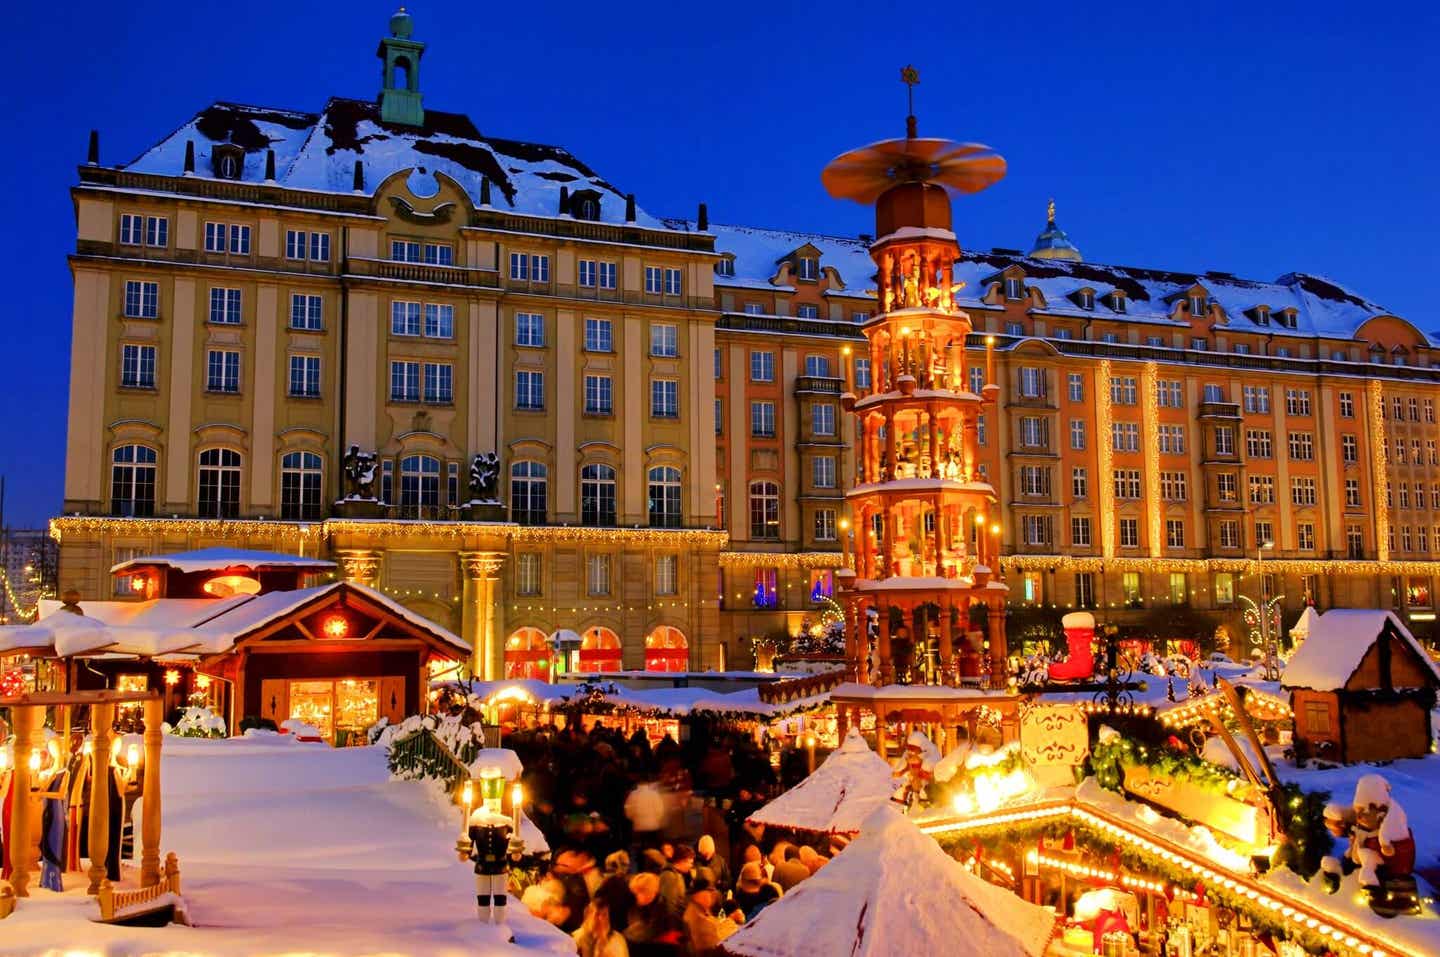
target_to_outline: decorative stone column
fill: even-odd
[[[150,887],[160,882],[161,801],[161,760],[163,709],[163,700],[157,695],[144,702],[144,724],[143,817],[141,822],[141,887]]]
[[[336,557],[344,580],[374,588],[378,588],[382,557],[378,551],[366,549],[339,550]]]
[[[503,615],[497,608],[498,574],[506,557],[504,552],[460,552],[464,578],[463,590],[462,635],[471,643],[472,653],[471,665],[473,677],[480,680],[494,680],[503,674],[503,636],[498,634],[503,628]]]

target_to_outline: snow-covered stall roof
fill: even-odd
[[[81,602],[79,615],[52,601],[41,604],[41,617],[32,624],[0,627],[0,653],[25,650],[39,654],[67,657],[104,653],[150,657],[174,653],[219,654],[230,650],[239,639],[280,618],[345,588],[354,592],[461,653],[468,654],[470,645],[463,639],[377,591],[354,582],[335,582],[310,588],[215,599],[156,599],[145,602]]]
[[[891,767],[868,746],[857,730],[852,728],[840,746],[808,777],[755,812],[748,820],[765,825],[827,833],[852,834],[858,832],[869,814],[889,801],[894,788]]]
[[[998,957],[1040,957],[1055,932],[1054,914],[968,872],[894,808],[880,807],[865,819],[859,837],[817,872],[794,887],[724,942],[725,952],[740,957],[826,957],[839,954],[861,957],[962,952]]]
[[[1294,639],[1302,640],[1309,635],[1319,617],[1319,613],[1311,606],[1307,605],[1302,611],[1296,623],[1290,630],[1290,634]]]
[[[1369,649],[1389,626],[1398,637],[1412,648],[1440,684],[1440,670],[1394,613],[1383,609],[1336,609],[1327,611],[1318,617],[1305,641],[1286,664],[1282,679],[1282,687],[1329,691],[1341,690],[1358,667]]]
[[[131,171],[171,176],[182,176],[187,140],[195,143],[195,177],[214,178],[210,160],[212,146],[230,143],[245,149],[241,181],[259,183],[265,181],[265,151],[272,148],[276,154],[276,183],[282,187],[351,194],[354,162],[362,160],[367,191],[398,171],[413,168],[442,173],[458,182],[477,206],[481,203],[481,178],[490,180],[492,206],[503,211],[554,217],[559,213],[559,189],[596,191],[601,196],[599,220],[610,223],[625,222],[625,195],[564,148],[483,135],[466,115],[426,109],[422,128],[382,122],[377,102],[334,97],[319,114],[220,102],[207,107],[125,167]],[[661,221],[637,208],[636,221],[639,226],[665,228]]]
[[[236,568],[289,568],[322,570],[336,568],[336,563],[322,558],[298,556],[282,553],[221,547],[212,547],[192,551],[136,557],[113,565],[110,570],[113,575],[129,569],[156,566],[168,567],[184,573],[189,573]]]

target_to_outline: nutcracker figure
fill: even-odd
[[[505,924],[505,907],[507,902],[512,826],[510,818],[490,811],[483,806],[472,812],[468,822],[468,832],[471,844],[471,858],[474,862],[478,916],[483,923]]]
[[[1335,838],[1348,838],[1349,844],[1343,858],[1327,857],[1321,862],[1327,889],[1332,893],[1338,890],[1342,875],[1358,869],[1360,886],[1367,892],[1372,910],[1385,917],[1418,910],[1418,896],[1413,872],[1416,856],[1415,841],[1404,809],[1391,795],[1389,782],[1379,774],[1366,774],[1358,780],[1351,806],[1330,803],[1324,811],[1326,827]]]

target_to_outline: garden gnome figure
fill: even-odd
[[[471,857],[475,866],[478,917],[482,923],[505,924],[505,909],[508,893],[508,876],[511,847],[511,819],[502,814],[493,813],[482,806],[474,811],[469,818],[468,831],[472,846]]]
[[[1369,895],[1371,908],[1381,915],[1388,917],[1413,909],[1416,902],[1413,872],[1416,854],[1414,838],[1403,807],[1391,797],[1389,782],[1379,774],[1367,774],[1359,779],[1350,808],[1332,803],[1325,808],[1325,822],[1333,837],[1348,837],[1349,845],[1343,859],[1326,857],[1322,862],[1327,890],[1333,893],[1338,889],[1342,875],[1358,868],[1360,885]]]

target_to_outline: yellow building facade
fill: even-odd
[[[584,663],[698,670],[750,667],[750,638],[797,630],[825,611],[846,530],[845,491],[854,484],[853,428],[841,413],[842,361],[864,341],[857,327],[876,310],[868,240],[761,229],[653,217],[563,148],[484,137],[465,116],[420,108],[419,54],[406,21],[380,47],[414,59],[404,84],[390,74],[376,101],[333,99],[315,114],[215,103],[127,165],[103,165],[95,145],[73,191],[77,231],[64,514],[51,527],[60,540],[60,586],[97,599],[124,589],[107,568],[137,555],[219,545],[319,554],[475,642],[480,674],[520,673],[551,634],[574,631]],[[1033,251],[967,251],[955,268],[977,351],[992,337],[1000,404],[981,428],[980,457],[1000,500],[1003,562],[1014,606],[1099,607],[1122,619],[1181,604],[1225,619],[1264,572],[1289,604],[1393,606],[1428,621],[1440,547],[1440,376],[1428,338],[1405,320],[1329,281],[1294,273],[1272,283],[1086,263],[1052,217]],[[855,355],[856,392],[863,393],[868,367]],[[470,481],[494,455],[494,480]]]

